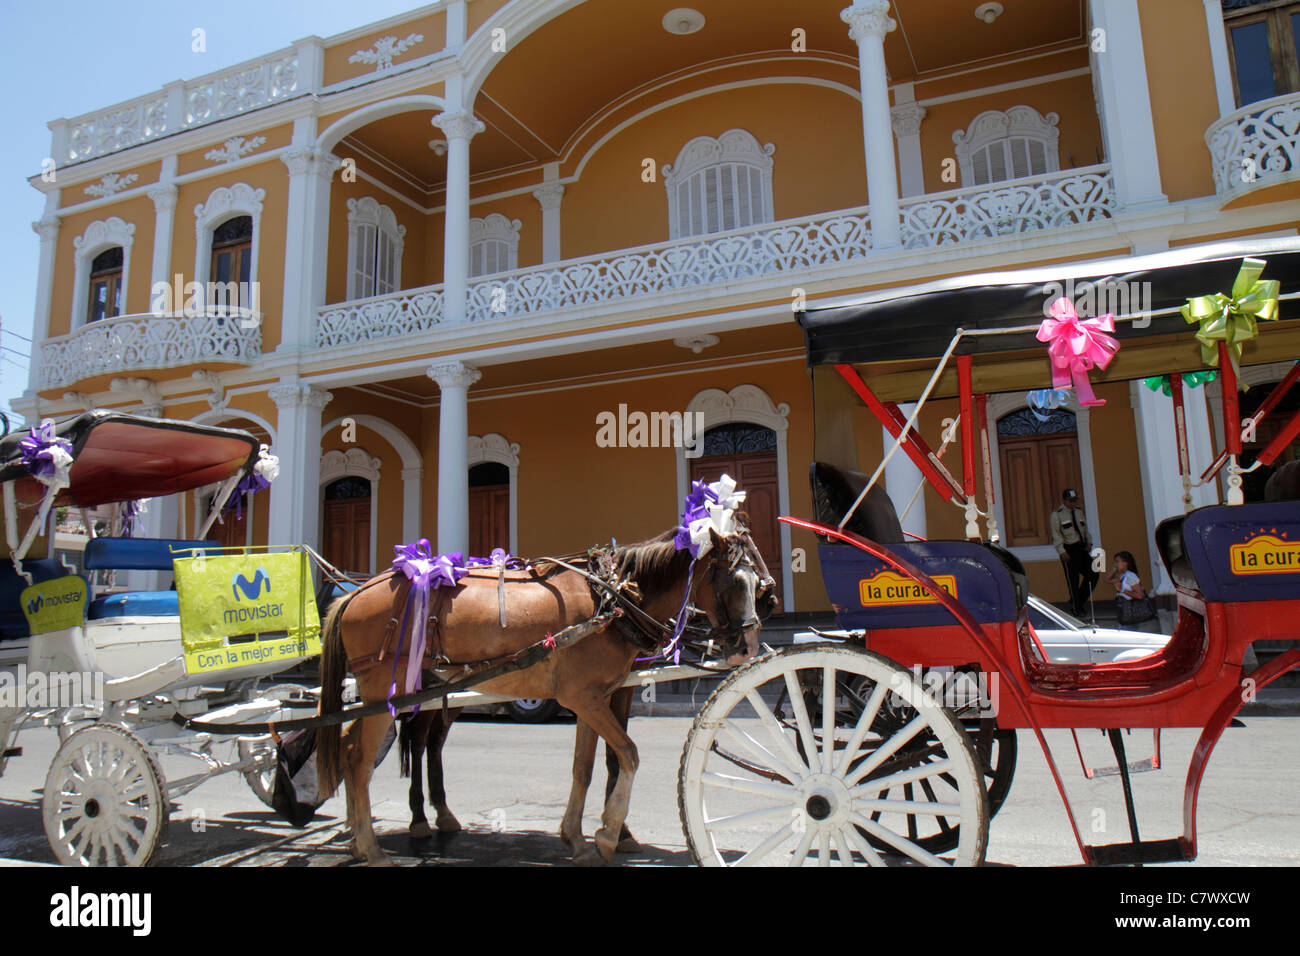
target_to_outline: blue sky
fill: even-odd
[[[31,337],[39,241],[29,225],[42,214],[43,195],[29,185],[26,178],[40,172],[42,159],[49,154],[50,134],[45,124],[53,118],[78,116],[160,88],[169,81],[196,77],[284,47],[310,34],[326,37],[422,6],[427,0],[225,0],[126,0],[117,4],[72,0],[56,3],[0,0],[0,36],[5,38],[0,74],[5,92],[0,110],[6,142],[0,152],[0,313],[4,328],[0,366],[0,407],[7,411],[11,400],[27,388],[27,357]],[[192,32],[197,26],[206,30],[206,53],[192,51]]]

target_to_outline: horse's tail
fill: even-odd
[[[409,715],[403,715],[398,719],[399,728],[398,745],[400,762],[399,771],[400,777],[405,778],[410,776],[411,760],[414,744],[414,734],[412,730],[413,717]]]
[[[347,659],[342,640],[341,617],[352,595],[346,595],[335,600],[328,609],[322,629],[321,680],[321,715],[327,715],[341,711],[343,704],[342,695],[344,678],[347,671]],[[340,781],[341,724],[333,723],[316,729],[318,793],[321,799],[326,799],[335,792]]]

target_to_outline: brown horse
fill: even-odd
[[[586,576],[552,564],[505,572],[506,627],[500,625],[497,570],[470,571],[454,588],[438,589],[433,597],[431,650],[451,662],[444,674],[453,681],[461,665],[501,659],[536,644],[561,629],[592,620],[598,609]],[[638,758],[636,749],[609,705],[610,696],[623,684],[639,651],[611,626],[569,646],[560,647],[536,665],[478,684],[479,691],[516,697],[553,698],[577,715],[580,728],[589,727],[591,755],[584,758],[588,768],[593,761],[596,734],[615,750],[620,770],[616,785],[606,801],[595,844],[603,859],[612,861],[626,815]],[[760,576],[750,554],[757,552],[745,531],[723,537],[712,531],[710,549],[698,563],[674,545],[675,528],[645,542],[621,548],[615,554],[616,577],[640,597],[639,608],[660,622],[677,614],[684,596],[704,610],[714,627],[725,627],[738,655],[746,658],[756,651],[759,622],[755,602]],[[405,672],[405,651],[394,660],[397,621],[401,620],[411,585],[406,578],[389,570],[331,605],[323,626],[322,673],[322,714],[334,713],[342,708],[342,682],[349,665],[356,677],[362,702],[384,702],[394,672]],[[321,795],[332,794],[344,779],[353,855],[375,864],[388,862],[374,835],[369,796],[369,780],[376,752],[391,724],[392,716],[382,714],[353,721],[344,737],[338,724],[318,730],[318,773]],[[561,832],[578,856],[588,850],[580,828],[589,776],[579,778],[580,753],[575,752],[575,777]]]

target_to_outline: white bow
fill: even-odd
[[[280,466],[278,456],[270,454],[266,445],[262,444],[259,448],[259,456],[254,465],[253,471],[267,482],[272,482],[278,477]]]
[[[703,557],[711,547],[712,541],[711,531],[716,531],[721,538],[736,532],[735,510],[744,502],[747,494],[743,491],[736,491],[736,481],[724,473],[718,481],[708,484],[709,489],[718,497],[717,503],[706,499],[704,506],[709,515],[691,522],[689,529],[692,543],[695,547],[697,558]]]

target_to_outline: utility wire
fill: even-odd
[[[26,342],[31,343],[33,340],[16,332],[9,328],[5,327],[4,326],[3,331],[7,333],[15,336],[21,339]]]
[[[13,349],[7,346],[0,345],[0,349],[7,351],[20,356],[24,358],[30,358],[30,353],[23,353],[15,349]]]

